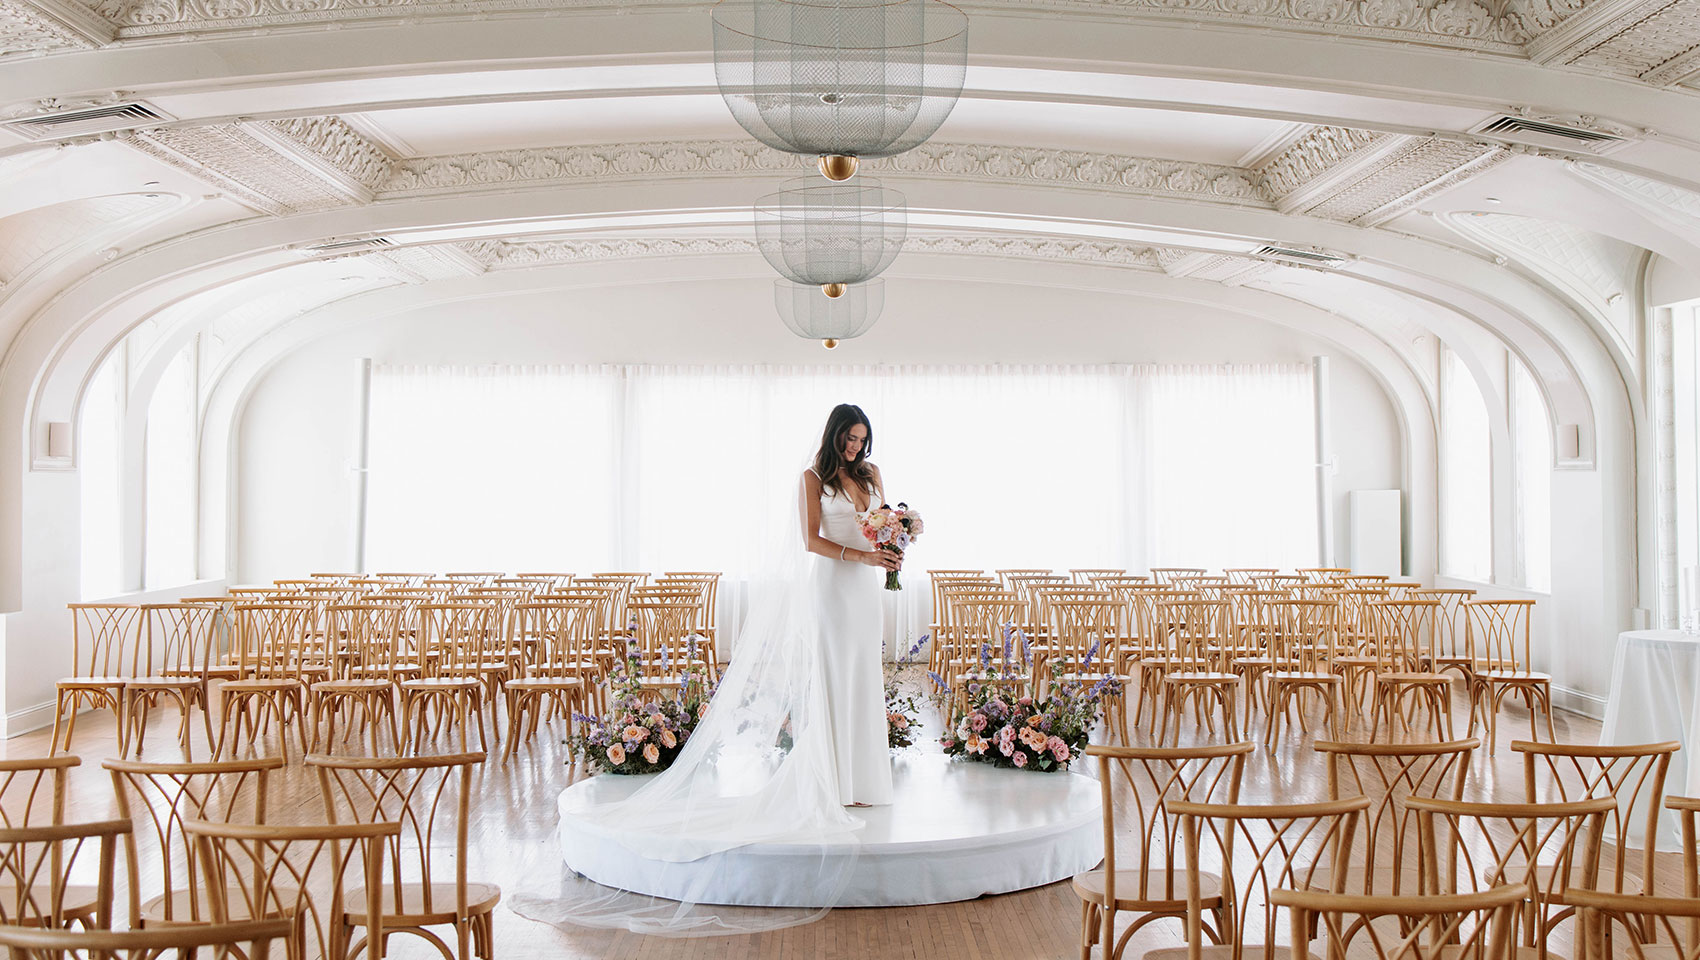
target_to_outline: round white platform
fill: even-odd
[[[1031,888],[1066,879],[1101,862],[1103,852],[1099,782],[1076,774],[998,769],[985,764],[953,762],[939,755],[913,755],[894,759],[894,805],[847,811],[865,821],[854,848],[827,848],[825,857],[848,857],[848,885],[834,905],[847,907],[894,906],[949,902]],[[567,867],[605,886],[671,899],[742,906],[809,907],[811,880],[823,874],[821,845],[754,844],[684,863],[662,863],[637,856],[601,828],[574,816],[584,806],[625,796],[647,779],[604,775],[573,785],[560,795],[560,845]]]

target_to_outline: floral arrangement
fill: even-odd
[[[924,532],[924,524],[919,512],[900,502],[895,509],[886,504],[857,515],[864,536],[875,549],[891,553],[901,557],[915,539]],[[902,589],[897,570],[887,572],[885,589],[894,591]]]
[[[914,644],[903,659],[887,667],[884,689],[886,714],[888,726],[888,746],[893,749],[902,749],[915,745],[917,731],[921,725],[918,719],[919,707],[915,694],[902,691],[898,670],[914,662],[917,654],[930,638],[924,634]]]
[[[627,638],[625,659],[614,667],[609,678],[611,697],[608,716],[573,715],[583,731],[571,738],[572,753],[584,756],[591,769],[624,775],[656,773],[669,767],[706,714],[714,688],[704,665],[697,663],[697,636],[688,637],[686,668],[680,672],[679,688],[668,697],[641,685],[641,652],[635,638]],[[662,670],[669,666],[664,655]]]
[[[1060,679],[1076,666],[1065,659],[1052,660],[1049,696],[1041,700],[1030,695],[1012,696],[1009,690],[1021,680],[1013,668],[1005,678],[993,664],[986,644],[980,651],[981,675],[987,679],[968,684],[967,708],[940,742],[946,755],[1007,767],[1045,771],[1066,770],[1073,757],[1084,750],[1104,697],[1119,692],[1121,683],[1112,676],[1093,682]],[[1011,647],[1019,640],[1022,662],[1031,663],[1027,639],[1012,626],[1005,626],[1005,663],[1010,663]],[[1096,653],[1093,648],[1079,667],[1088,667]]]

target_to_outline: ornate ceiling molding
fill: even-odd
[[[384,198],[567,182],[602,181],[805,171],[812,166],[807,160],[743,140],[702,141],[578,146],[452,155],[398,160],[378,194]],[[901,156],[868,164],[870,172],[911,177],[1032,182],[1134,192],[1149,195],[1206,199],[1227,204],[1268,208],[1272,204],[1256,173],[1244,168],[1169,160],[1033,148],[927,143]]]
[[[1579,66],[1660,86],[1679,84],[1700,74],[1700,0],[1597,0],[1528,43],[1527,54],[1536,63]]]
[[[491,270],[519,269],[551,265],[628,259],[716,255],[758,255],[755,241],[742,237],[634,238],[570,238],[527,240],[477,240],[452,245],[469,259]],[[1138,244],[1034,237],[1010,237],[975,235],[911,235],[905,243],[905,251],[920,254],[986,256],[1063,261],[1116,266],[1155,272],[1161,269],[1160,257],[1167,249]]]
[[[1229,286],[1239,286],[1263,276],[1276,268],[1276,264],[1266,260],[1228,254],[1194,251],[1176,248],[1163,248],[1158,257],[1161,269],[1169,276],[1213,281]]]
[[[334,116],[290,120],[164,128],[129,132],[120,136],[135,148],[197,176],[260,212],[280,215],[372,201],[374,188],[388,177],[392,161],[387,154]]]
[[[72,0],[57,3],[52,0],[0,0],[0,58],[23,54],[55,53],[90,49],[112,40],[117,32],[112,25]]]
[[[1329,178],[1328,189],[1311,194],[1304,206],[1288,207],[1288,211],[1366,226],[1377,226],[1411,210],[1422,201],[1464,181],[1509,158],[1514,152],[1506,148],[1456,140],[1398,136],[1381,138],[1365,154],[1373,163],[1343,163],[1341,175]]]
[[[434,280],[460,278],[479,275],[487,270],[489,266],[458,245],[448,244],[404,247],[366,255],[364,259],[368,262],[380,266],[392,276],[405,283],[418,284]]]

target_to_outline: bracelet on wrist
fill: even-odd
[[[841,561],[845,561],[845,555],[847,550],[847,546],[841,546]]]

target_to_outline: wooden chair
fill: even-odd
[[[493,631],[494,609],[487,604],[461,602],[424,604],[419,607],[421,622],[420,641],[422,655],[428,665],[429,675],[399,683],[404,750],[417,750],[421,740],[434,739],[445,731],[458,734],[460,749],[466,750],[469,725],[476,724],[480,748],[488,750],[484,718],[487,684],[480,672],[488,639]]]
[[[1462,604],[1476,596],[1476,590],[1464,588],[1426,588],[1411,591],[1406,599],[1424,599],[1439,602],[1435,635],[1435,646],[1429,659],[1422,665],[1423,669],[1433,672],[1457,671],[1466,684],[1466,691],[1473,674],[1475,658],[1469,651],[1466,617]]]
[[[1204,568],[1190,567],[1150,567],[1148,572],[1154,583],[1166,585],[1171,583],[1178,578],[1192,576],[1203,576],[1209,572]]]
[[[1551,700],[1551,675],[1530,670],[1530,631],[1534,600],[1472,600],[1464,603],[1470,650],[1475,659],[1473,674],[1468,685],[1470,698],[1470,733],[1474,733],[1479,716],[1486,726],[1489,755],[1495,750],[1499,708],[1507,694],[1516,693],[1524,700],[1530,714],[1530,740],[1538,740],[1537,714],[1544,714],[1549,741],[1555,741]]]
[[[78,713],[85,708],[111,710],[118,725],[119,752],[125,750],[124,691],[127,682],[136,676],[141,639],[141,608],[134,604],[94,603],[67,604],[73,620],[73,669],[76,675],[57,681],[54,723],[49,752],[69,751]]]
[[[504,687],[509,727],[503,754],[511,758],[522,740],[530,741],[545,715],[565,717],[567,737],[572,736],[574,711],[605,710],[605,704],[598,685],[599,667],[594,655],[601,610],[594,601],[544,601],[520,605],[518,613],[521,632],[537,640],[536,655],[525,664],[523,676],[511,679]]]
[[[80,757],[66,753],[47,757],[0,760],[0,827],[14,829],[63,823],[67,797],[68,772],[82,763]],[[98,911],[101,893],[97,885],[73,884],[61,891],[61,913],[89,927]],[[44,887],[36,891],[37,900],[49,898],[50,892]]]
[[[1055,600],[1048,605],[1050,617],[1049,629],[1055,646],[1052,663],[1056,665],[1047,678],[1049,684],[1094,684],[1109,680],[1111,687],[1102,700],[1105,724],[1126,744],[1129,740],[1125,706],[1125,690],[1131,678],[1116,673],[1117,658],[1112,639],[1108,644],[1105,637],[1113,638],[1116,627],[1117,605],[1110,599]]]
[[[701,588],[699,604],[699,617],[694,629],[705,638],[705,652],[717,675],[721,661],[717,645],[719,612],[718,599],[718,588],[722,573],[709,571],[671,571],[663,574],[657,581],[661,585],[676,583],[694,583]]]
[[[971,660],[964,669],[953,670],[949,681],[954,702],[954,715],[967,714],[971,687],[989,685],[1002,689],[1011,700],[1021,697],[1032,682],[1030,671],[1031,654],[1025,638],[1018,636],[1018,622],[1024,605],[1012,597],[1003,595],[970,595],[957,601],[958,621],[966,654]]]
[[[1167,646],[1175,655],[1163,677],[1163,717],[1158,737],[1160,743],[1169,741],[1170,722],[1173,721],[1174,742],[1178,743],[1182,717],[1188,704],[1193,706],[1197,722],[1215,735],[1214,706],[1223,717],[1224,736],[1231,741],[1240,737],[1237,708],[1239,677],[1231,671],[1218,669],[1220,644],[1233,630],[1227,601],[1198,599],[1185,601],[1161,601],[1156,605],[1164,612],[1163,623],[1169,630]]]
[[[1700,960],[1700,900],[1692,896],[1680,897],[1633,895],[1573,888],[1568,894],[1578,911],[1580,932],[1579,958],[1588,960]]]
[[[1415,895],[1424,889],[1418,863],[1420,847],[1416,817],[1407,802],[1414,797],[1436,797],[1457,801],[1463,798],[1474,752],[1481,745],[1476,739],[1434,743],[1386,744],[1318,741],[1313,748],[1325,758],[1329,798],[1338,800],[1358,796],[1372,798],[1363,818],[1359,848],[1352,857],[1354,871],[1343,889],[1354,894],[1401,897]]]
[[[646,695],[659,696],[677,690],[685,680],[687,671],[693,668],[708,670],[707,657],[693,629],[697,614],[697,603],[693,600],[653,599],[639,596],[628,601],[628,610],[637,627],[636,636],[639,642],[638,683]]]
[[[1309,732],[1305,694],[1320,696],[1324,709],[1324,721],[1332,737],[1340,734],[1344,710],[1341,693],[1343,678],[1329,668],[1329,658],[1334,651],[1335,605],[1327,601],[1301,600],[1279,600],[1270,604],[1274,623],[1271,651],[1272,669],[1267,673],[1268,699],[1264,740],[1267,745],[1276,744],[1281,725],[1295,709],[1301,732]]]
[[[1592,888],[1596,885],[1604,818],[1617,804],[1611,797],[1556,803],[1488,803],[1412,797],[1406,803],[1417,814],[1425,895],[1480,892],[1510,883],[1525,884],[1530,890],[1514,928],[1518,946],[1532,949],[1535,956],[1547,958],[1555,907],[1564,903],[1570,887]]]
[[[1617,805],[1607,813],[1602,829],[1602,871],[1595,888],[1613,893],[1656,895],[1655,877],[1658,857],[1647,852],[1656,847],[1666,777],[1671,758],[1682,747],[1677,741],[1639,745],[1587,745],[1513,741],[1510,747],[1524,759],[1524,798],[1527,802],[1568,801],[1599,797],[1612,797]],[[1569,904],[1567,889],[1555,895],[1554,904]],[[1559,923],[1569,912],[1561,911],[1549,919],[1549,923]]]
[[[473,767],[484,760],[483,753],[467,753],[436,757],[398,758],[309,757],[306,764],[317,772],[328,820],[369,826],[392,821],[404,825],[393,851],[392,880],[378,892],[383,913],[380,921],[367,909],[349,909],[341,919],[349,928],[369,928],[369,944],[394,933],[409,933],[422,937],[447,955],[445,944],[428,927],[453,926],[458,960],[493,957],[493,912],[502,895],[498,885],[468,881],[469,811]],[[368,890],[351,889],[347,895],[353,906],[368,902]],[[444,855],[450,862],[446,870],[441,866]]]
[[[191,818],[183,821],[183,830],[193,839],[214,923],[227,923],[247,917],[284,918],[292,924],[288,956],[345,960],[356,951],[348,915],[362,908],[370,921],[366,932],[371,943],[382,944],[382,888],[386,849],[399,841],[401,826],[398,822],[285,826],[265,824],[226,824]],[[358,904],[351,900],[350,890],[363,894]]]
[[[1315,583],[1323,583],[1344,576],[1349,576],[1351,572],[1350,568],[1327,567],[1315,567],[1311,568],[1295,568],[1295,573],[1305,578],[1306,582]]]
[[[1096,579],[1102,577],[1111,577],[1126,576],[1127,570],[1120,568],[1070,568],[1068,572],[1072,582],[1085,586],[1093,586]]]
[[[199,710],[210,750],[214,743],[209,704],[209,669],[221,607],[211,604],[178,602],[141,606],[145,654],[141,662],[145,665],[159,664],[157,670],[142,670],[124,686],[123,695],[127,734],[120,742],[133,743],[136,753],[141,753],[150,711],[165,702],[176,706],[179,712],[178,741],[186,757],[190,749],[191,716]]]
[[[76,922],[95,929],[111,928],[117,843],[132,827],[127,819],[82,823],[56,823],[0,829],[0,924],[60,928]],[[93,848],[95,881],[91,886],[71,883],[78,865],[89,862],[80,855]]]
[[[397,678],[410,679],[418,676],[419,665],[404,663],[401,653],[401,628],[406,611],[404,605],[393,603],[357,602],[330,606],[327,612],[330,632],[340,649],[333,661],[333,676],[310,685],[307,698],[312,734],[310,749],[319,749],[321,744],[335,740],[337,719],[346,712],[347,720],[343,735],[344,744],[355,729],[355,717],[361,718],[372,754],[378,754],[380,731],[387,730],[392,747],[399,751],[401,742],[396,713]]]
[[[210,922],[211,915],[205,881],[183,825],[188,819],[255,824],[266,823],[272,790],[271,778],[286,764],[280,756],[244,760],[164,763],[109,759],[102,764],[111,774],[119,815],[134,826],[125,837],[129,924],[133,927],[153,927]],[[137,836],[150,837],[154,845],[146,862],[159,864],[157,871],[144,878]],[[163,891],[144,900],[143,893],[162,875]]]
[[[260,743],[264,730],[277,723],[279,755],[288,756],[289,729],[293,727],[304,752],[307,748],[306,713],[306,691],[313,674],[304,667],[311,609],[301,604],[271,603],[263,604],[238,604],[233,611],[241,679],[227,681],[222,688],[222,715],[215,756],[232,755],[245,744],[251,748]]]
[[[1186,947],[1147,950],[1145,960],[1240,960],[1252,957],[1274,960],[1280,928],[1271,894],[1278,888],[1318,890],[1339,893],[1347,875],[1353,835],[1368,800],[1361,797],[1347,800],[1277,805],[1199,803],[1174,799],[1167,804],[1171,813],[1180,816],[1187,874]],[[1205,922],[1209,889],[1203,863],[1220,864],[1222,907],[1212,944],[1205,941],[1210,931]]]
[[[1275,576],[1279,572],[1277,568],[1224,568],[1223,573],[1231,583],[1256,586],[1255,582],[1258,578]],[[1258,589],[1267,589],[1260,586]]]
[[[1448,896],[1371,896],[1282,889],[1270,893],[1272,903],[1289,911],[1292,960],[1314,960],[1309,944],[1319,932],[1327,957],[1372,960],[1437,960],[1444,957],[1465,960],[1509,960],[1514,955],[1511,933],[1517,912],[1529,894],[1526,886],[1512,883],[1479,893]]]
[[[1088,960],[1093,944],[1102,943],[1104,960],[1121,957],[1130,938],[1148,923],[1164,917],[1185,918],[1187,907],[1178,818],[1167,809],[1171,800],[1237,804],[1245,758],[1254,747],[1249,743],[1176,748],[1087,745],[1086,754],[1097,759],[1101,789],[1105,855],[1103,867],[1075,875],[1072,888],[1082,901],[1081,958]],[[1118,852],[1112,770],[1118,766],[1126,773],[1132,802],[1132,831],[1138,850]],[[1201,910],[1221,910],[1220,877],[1206,874],[1201,880]],[[1122,911],[1140,915],[1118,938],[1115,934],[1116,915]]]
[[[1372,687],[1372,679],[1380,663],[1377,645],[1378,628],[1372,604],[1387,599],[1384,591],[1372,589],[1348,589],[1332,584],[1312,584],[1307,586],[1303,599],[1326,600],[1335,604],[1335,621],[1332,633],[1335,647],[1328,657],[1330,671],[1342,676],[1342,697],[1347,710],[1346,718],[1348,725],[1362,714],[1367,694]]]
[[[166,957],[223,959],[233,957],[261,960],[271,956],[273,941],[288,941],[293,926],[290,920],[277,919],[223,924],[201,924],[160,929],[115,931],[71,931],[0,925],[0,946],[11,960],[61,960],[66,957],[86,957],[101,960],[159,960]]]
[[[1248,584],[1225,595],[1230,609],[1230,629],[1227,642],[1214,668],[1237,674],[1243,689],[1248,722],[1255,709],[1268,710],[1269,704],[1263,701],[1267,677],[1278,665],[1277,652],[1281,610],[1275,605],[1286,600],[1286,592],[1257,590]]]
[[[1409,715],[1419,710],[1426,711],[1432,736],[1449,739],[1453,736],[1450,709],[1450,682],[1445,674],[1421,670],[1421,665],[1431,654],[1440,603],[1430,600],[1383,600],[1371,604],[1371,619],[1375,630],[1374,641],[1377,663],[1371,682],[1371,740],[1375,739],[1384,720],[1390,732],[1396,727],[1409,731]]]

